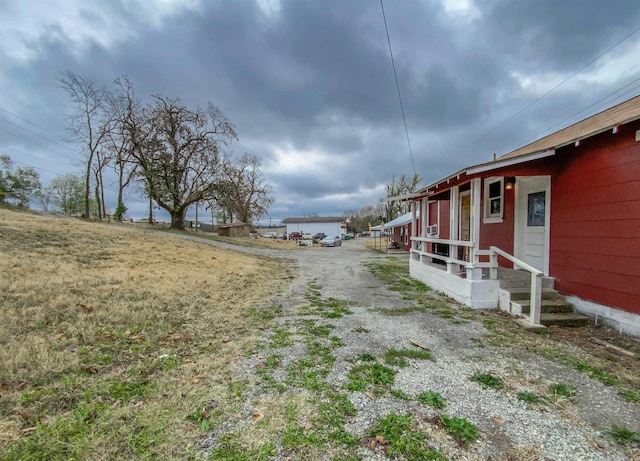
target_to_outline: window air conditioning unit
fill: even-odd
[[[436,225],[432,225],[427,227],[427,234],[430,235],[436,235],[438,232],[438,226]]]

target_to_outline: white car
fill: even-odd
[[[302,237],[302,239],[307,240],[313,240],[313,237],[311,233],[304,233]]]
[[[341,238],[338,236],[327,236],[321,240],[321,245],[322,247],[329,246],[327,247],[341,246],[342,242]]]
[[[277,237],[277,233],[272,231],[268,232],[267,232],[262,235],[265,238],[275,238]]]

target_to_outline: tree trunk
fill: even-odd
[[[170,213],[171,217],[171,222],[170,229],[184,230],[184,224],[185,208],[181,209],[175,210]]]
[[[97,203],[98,219],[102,221],[101,204],[99,189],[99,185],[97,182],[95,190],[95,195]]]
[[[87,166],[85,178],[86,178],[85,183],[85,209],[84,218],[90,218],[90,182],[91,168],[93,157],[93,152],[90,152],[89,158],[87,162]]]
[[[124,209],[123,198],[123,191],[124,187],[123,182],[123,172],[122,163],[120,163],[118,178],[118,192],[116,212],[118,213],[117,219],[121,222],[124,214],[120,211]]]
[[[148,223],[152,225],[153,225],[153,202],[151,196],[149,196],[149,210]]]
[[[107,216],[106,207],[105,203],[104,194],[103,177],[102,170],[102,166],[99,171],[100,189],[101,199],[102,211],[102,215],[105,219]]]

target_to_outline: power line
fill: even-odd
[[[24,141],[29,142],[36,145],[49,151],[57,154],[64,158],[67,158],[66,154],[64,154],[59,151],[50,148],[50,147],[43,144],[32,139],[27,138],[0,127],[0,131],[4,132],[10,135],[18,138]]]
[[[601,108],[610,105],[610,102],[599,104],[610,98],[621,91],[639,81],[640,81],[640,76],[632,81],[605,96],[586,107],[568,116],[562,120],[552,125],[541,132],[542,133],[548,132],[570,120],[582,113],[588,111],[596,106],[600,109]],[[633,92],[640,87],[640,85],[637,85],[632,88],[614,97],[613,100],[623,97]],[[523,143],[519,143],[519,145],[526,144],[540,137],[540,133],[529,138]]]
[[[394,75],[397,92],[403,120],[406,137],[414,176],[416,175],[416,171],[413,156],[411,145],[407,127],[406,119],[401,96],[393,54],[392,50],[384,8],[383,4],[383,0],[380,0],[381,7],[385,28],[393,71]]]
[[[56,172],[40,167],[20,161],[12,159],[11,160],[12,163],[17,163],[26,166],[30,167],[37,170],[42,171],[56,175],[60,175],[61,173]],[[119,193],[115,190],[111,189],[107,187],[103,187],[104,189],[105,190],[114,193]]]
[[[1,107],[0,106],[0,111],[2,111],[11,115],[35,127],[52,134],[55,136],[58,136],[58,134],[49,129],[48,129],[30,121],[8,110]]]
[[[18,153],[16,154],[24,155],[49,163],[55,163],[59,165],[63,165],[71,167],[76,167],[79,165],[70,164],[72,163],[60,162],[54,162],[53,160],[45,159],[41,158],[29,153],[18,150],[12,147],[8,147],[4,146],[6,147],[2,147],[2,150],[13,152]]]
[[[640,31],[640,25],[630,33],[592,60],[576,71],[542,95],[530,103],[520,110],[513,114],[490,130],[486,132],[468,144],[454,152],[452,155],[457,154],[468,148],[495,131],[543,99],[554,91],[577,75],[624,42],[639,31]]]
[[[0,120],[2,120],[8,123],[17,127],[22,130],[35,134],[35,135],[43,138],[50,141],[61,144],[59,140],[53,139],[35,131],[25,127],[19,125],[3,117],[0,117]]]

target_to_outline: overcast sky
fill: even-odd
[[[156,93],[180,98],[191,107],[214,102],[234,123],[240,139],[231,146],[236,155],[248,152],[262,157],[262,170],[274,191],[275,202],[266,218],[278,219],[315,214],[333,216],[374,204],[384,196],[384,184],[394,177],[413,174],[379,0],[237,0],[223,1],[173,0],[0,0],[0,151],[21,164],[37,167],[44,185],[55,175],[81,171],[78,150],[61,140],[66,136],[64,115],[72,109],[55,79],[69,70],[108,86],[119,75],[128,75],[142,100]],[[640,10],[637,0],[384,0],[384,6],[416,171],[429,183],[469,165],[490,160],[603,109],[640,94],[640,31]],[[131,189],[127,203],[132,217],[145,216],[145,202]]]

